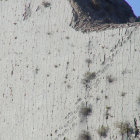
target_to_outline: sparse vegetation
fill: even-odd
[[[112,108],[110,106],[106,106],[106,110],[110,110]]]
[[[68,84],[67,87],[68,89],[72,88],[71,85]]]
[[[38,74],[39,70],[38,66],[37,68],[36,66],[35,73]]]
[[[92,108],[90,107],[82,107],[80,111],[80,115],[83,115],[81,116],[86,117],[92,113]]]
[[[107,136],[107,134],[109,130],[109,128],[102,125],[103,126],[99,127],[99,129],[97,131],[100,137],[102,137],[106,138]]]
[[[42,2],[42,5],[46,8],[51,6],[52,5],[48,2]]]
[[[140,106],[140,97],[139,95],[137,102]]]
[[[138,119],[134,118],[134,123],[135,129],[134,127],[135,138],[140,134],[140,130],[138,128],[137,124],[137,120]]]
[[[122,92],[121,95],[123,98],[127,93],[126,92]]]
[[[96,78],[96,73],[94,72],[86,72],[84,76],[85,78],[83,80],[83,84],[87,84],[91,82],[90,81]]]
[[[89,59],[86,59],[86,63],[91,64],[93,62]]]
[[[109,116],[112,117],[109,112],[110,109],[111,111],[111,107],[110,106],[106,106],[106,109],[105,116],[107,120],[109,117]]]
[[[97,102],[101,99],[99,97],[96,97],[96,102]]]
[[[105,99],[108,99],[108,97],[109,96],[105,95]]]
[[[64,137],[63,140],[68,140],[68,138]]]
[[[66,74],[65,77],[65,79],[68,79],[68,74]]]
[[[109,83],[111,83],[115,81],[115,78],[114,78],[110,75],[105,78],[107,79]]]
[[[51,35],[51,33],[49,32],[46,34]]]
[[[58,68],[58,65],[54,65],[55,68]]]
[[[83,133],[79,135],[79,140],[91,140],[91,136],[90,136],[89,132],[85,131]]]
[[[137,125],[137,121],[135,117],[134,119],[134,126],[131,126],[129,122],[118,122],[117,121],[116,126],[119,130],[120,135],[122,135],[122,140],[125,136],[126,139],[132,140],[136,140],[139,136],[138,135],[140,134],[139,129]]]
[[[66,36],[66,39],[70,39],[70,37],[68,36]]]
[[[119,128],[119,132],[121,135],[125,135],[125,133],[128,137],[129,136],[134,133],[133,128],[130,124],[131,123],[125,122],[118,122],[116,125],[117,128]]]

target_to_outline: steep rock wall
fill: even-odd
[[[139,108],[140,84],[139,79],[140,63],[139,59],[140,47],[140,28],[138,25],[131,27],[122,27],[115,29],[110,29],[98,32],[84,33],[76,31],[69,26],[72,18],[72,9],[68,1],[64,0],[57,0],[47,1],[51,4],[44,6],[40,0],[31,1],[21,0],[3,1],[0,1],[0,24],[0,37],[1,39],[0,44],[1,48],[0,57],[0,106],[0,140],[7,140],[75,140],[79,139],[84,140],[101,140],[99,139],[113,140],[130,139],[127,137],[135,137],[135,132],[136,126],[134,122],[137,121],[137,126],[140,126],[139,114],[140,112]],[[121,122],[127,122],[131,124],[123,129],[123,135],[119,133]],[[130,130],[131,128],[135,129],[127,134],[126,130]]]

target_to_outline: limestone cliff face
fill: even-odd
[[[131,27],[129,25],[118,27],[114,29],[108,29],[96,32],[85,33],[75,30],[69,25],[73,16],[71,4],[66,0],[52,0],[48,1],[32,0],[12,0],[4,1],[0,1],[0,54],[0,140],[99,140],[103,139],[108,140],[129,140],[131,139],[138,140],[140,136],[138,135],[140,123],[140,60],[140,27],[137,23]]]

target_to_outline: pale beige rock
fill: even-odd
[[[92,140],[98,140],[103,139],[98,134],[98,129],[103,126],[108,129],[106,140],[121,140],[121,136],[115,123],[128,121],[134,127],[134,118],[137,118],[137,125],[140,126],[139,116],[140,111],[138,101],[140,94],[140,63],[139,59],[140,49],[140,29],[139,25],[130,27],[127,26],[114,29],[107,29],[103,31],[87,33],[78,32],[69,26],[72,16],[72,9],[68,1],[64,0],[50,0],[50,6],[45,8],[42,4],[43,1],[37,0],[32,0],[28,1],[22,0],[10,0],[6,1],[0,1],[0,45],[1,49],[0,54],[0,140],[77,140],[80,136],[84,137],[82,133],[89,134]],[[82,106],[86,106],[92,108],[92,110],[87,117],[81,118],[80,111]],[[87,72],[90,74],[95,72],[96,76],[91,78],[87,84],[82,84]],[[24,21],[25,7],[30,5],[30,16]]]

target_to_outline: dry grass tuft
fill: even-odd
[[[113,83],[115,80],[115,78],[110,75],[105,78],[107,79],[109,83]]]

